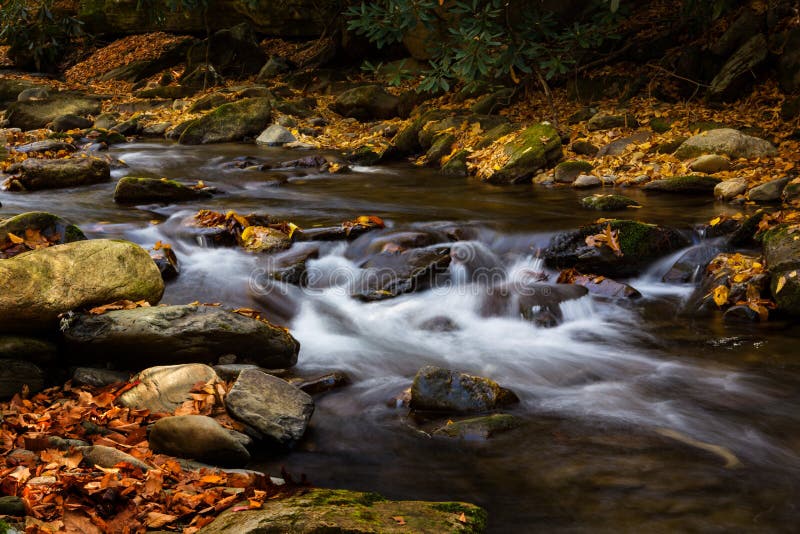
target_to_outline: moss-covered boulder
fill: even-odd
[[[630,114],[617,114],[597,113],[587,123],[587,130],[592,131],[605,130],[615,128],[637,128],[639,124],[635,117]]]
[[[470,153],[469,151],[462,149],[451,156],[441,168],[442,175],[449,177],[466,177],[468,173],[467,159]]]
[[[581,199],[581,205],[586,208],[601,211],[613,211],[622,210],[627,208],[641,206],[638,202],[626,196],[614,194],[594,194]]]
[[[424,126],[432,121],[438,121],[442,120],[448,116],[448,111],[436,109],[431,109],[414,118],[398,131],[392,140],[392,151],[398,156],[403,156],[413,154],[422,150],[419,140],[419,135]]]
[[[503,167],[488,177],[487,181],[496,184],[510,184],[523,182],[542,169],[549,168],[562,158],[562,145],[560,137],[556,129],[548,123],[540,123],[524,130],[512,141],[505,145],[504,150],[509,159]]]
[[[256,137],[271,121],[272,107],[270,98],[266,97],[259,98],[248,98],[235,102],[224,104],[208,114],[186,125],[179,139],[181,144],[203,144],[239,141],[247,137]]]
[[[494,381],[490,379],[433,366],[425,366],[418,371],[412,384],[410,405],[413,410],[461,413],[476,413],[490,411],[518,402],[518,397],[511,391],[502,387]]]
[[[6,117],[9,127],[16,127],[26,131],[45,127],[58,117],[67,114],[72,114],[80,116],[96,115],[101,112],[102,102],[99,98],[77,93],[53,93],[50,97],[44,100],[38,100],[12,103],[6,110]]]
[[[74,187],[95,184],[110,180],[110,165],[106,160],[90,157],[82,158],[47,159],[30,158],[23,161],[18,167],[18,175],[10,180],[8,189],[18,191],[26,191]]]
[[[86,239],[81,229],[58,216],[44,212],[27,212],[22,214],[0,221],[0,250],[4,251],[14,244],[9,234],[22,238],[31,233],[39,234],[52,244],[62,244]],[[1,259],[4,253],[0,252]]]
[[[589,225],[579,229],[557,234],[553,237],[544,253],[544,260],[548,266],[561,269],[566,268],[575,268],[579,271],[612,277],[624,277],[639,274],[645,266],[662,256],[689,245],[689,240],[679,232],[671,228],[629,220],[613,220],[606,223]],[[609,228],[616,237],[621,255],[611,247],[604,244],[597,246],[587,244],[587,237],[606,233]]]
[[[51,331],[56,327],[59,315],[70,310],[105,304],[125,299],[134,301],[145,300],[152,304],[157,304],[163,294],[164,286],[160,273],[147,252],[137,245],[126,241],[101,239],[97,240],[79,241],[33,251],[0,262],[0,287],[5,288],[0,294],[0,332],[18,332]]]
[[[139,366],[202,362],[216,362],[219,357],[228,354],[235,354],[240,361],[251,362],[267,368],[288,368],[296,363],[300,344],[283,328],[217,307],[182,305],[110,311],[100,315],[80,314],[62,330],[66,344],[74,357],[86,361],[114,361],[120,364],[134,364]],[[161,282],[160,274],[148,254],[147,259]]]
[[[451,133],[442,133],[435,138],[433,143],[427,152],[425,157],[428,165],[436,167],[440,166],[442,158],[448,155],[452,152],[452,147],[456,140],[455,136]]]
[[[487,416],[483,416],[454,421],[449,421],[444,425],[434,430],[433,435],[436,436],[459,439],[474,440],[489,439],[498,434],[512,430],[521,426],[521,420],[513,415],[507,414],[492,414]]]
[[[192,188],[172,180],[144,177],[127,176],[119,180],[114,192],[114,202],[121,204],[133,204],[151,202],[161,202],[165,203],[187,201],[211,197],[211,193],[205,190]]]
[[[379,85],[367,85],[345,91],[339,95],[334,103],[330,106],[333,111],[345,117],[351,117],[361,121],[389,119],[400,115],[401,99],[388,93]]]
[[[459,502],[392,501],[374,493],[362,493],[343,490],[313,489],[288,498],[271,500],[260,509],[223,513],[211,523],[199,530],[197,534],[254,534],[258,533],[331,534],[417,533],[422,534],[477,534],[485,531],[487,515],[483,509],[471,504]]]
[[[755,158],[774,155],[778,152],[770,142],[763,139],[747,135],[737,130],[730,128],[719,128],[706,131],[691,137],[682,143],[675,152],[676,157],[683,159],[693,158],[705,154],[713,154],[726,155],[733,159],[742,158]]]
[[[573,183],[578,176],[592,171],[594,167],[592,164],[586,161],[578,160],[571,160],[559,163],[555,168],[555,181],[559,183]]]
[[[676,176],[652,181],[644,185],[643,189],[648,191],[655,192],[691,194],[698,193],[712,193],[717,185],[720,183],[720,179],[711,176],[701,175],[688,175],[686,176]]]

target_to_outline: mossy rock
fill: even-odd
[[[581,272],[597,274],[614,278],[638,275],[643,268],[653,261],[690,244],[689,240],[675,229],[629,220],[613,220],[605,223],[589,225],[576,230],[555,234],[544,254],[545,263],[549,266],[560,269],[574,268]],[[616,232],[622,256],[617,256],[609,246],[594,247],[586,244],[586,237],[603,233],[609,227]]]
[[[791,270],[773,272],[771,279],[770,288],[778,309],[794,316],[800,316],[800,272],[796,268]]]
[[[54,93],[50,98],[40,101],[16,102],[7,107],[5,117],[8,122],[8,127],[16,127],[26,131],[45,127],[59,116],[70,114],[81,116],[96,115],[101,112],[102,102],[99,98],[78,93],[68,93]]]
[[[426,154],[426,161],[429,166],[439,166],[443,157],[451,153],[453,145],[457,139],[452,133],[444,133],[438,135],[429,149]]]
[[[519,402],[518,397],[511,391],[502,387],[493,380],[483,377],[471,375],[433,366],[425,366],[418,371],[412,384],[410,405],[412,409],[426,411],[458,413],[477,413],[489,411]]]
[[[689,175],[685,176],[677,176],[659,180],[655,180],[644,185],[643,189],[649,191],[655,191],[669,193],[713,193],[714,189],[721,180],[712,176],[700,175]]]
[[[121,204],[133,204],[151,202],[179,202],[211,197],[209,191],[193,189],[173,180],[144,177],[127,176],[119,180],[114,192],[114,202]]]
[[[27,230],[37,231],[51,243],[59,244],[85,240],[86,238],[81,229],[58,216],[45,212],[28,212],[0,221],[0,249],[10,244],[9,233],[24,238]]]
[[[685,137],[678,137],[673,139],[667,140],[654,146],[651,150],[658,154],[672,154],[689,138]]]
[[[555,181],[559,183],[573,183],[578,176],[592,171],[594,167],[590,162],[579,160],[572,160],[559,163],[555,168]]]
[[[297,534],[318,534],[324,532],[330,534],[419,533],[423,534],[480,533],[485,531],[487,515],[484,510],[471,504],[455,502],[390,501],[377,494],[355,492],[343,490],[313,489],[304,493],[266,503],[262,509],[223,513],[211,523],[200,530],[197,534],[245,534],[290,532]],[[401,516],[402,522],[394,519]]]
[[[249,98],[234,102],[221,105],[213,111],[185,126],[178,141],[183,144],[203,144],[240,141],[247,137],[256,137],[271,120],[272,110],[271,99],[266,97],[260,98]]]
[[[553,165],[562,158],[562,145],[560,137],[556,129],[548,123],[542,123],[532,126],[520,132],[516,139],[505,146],[505,151],[509,158],[506,164],[487,179],[488,182],[496,184],[508,184],[519,183],[531,177],[538,171]]]
[[[471,152],[462,149],[455,153],[441,168],[441,172],[444,176],[453,177],[464,177],[468,176],[467,158]]]
[[[515,429],[521,425],[521,420],[513,415],[507,414],[494,414],[490,415],[455,421],[450,421],[445,425],[435,430],[432,435],[451,438],[462,439],[489,439],[495,435]]]
[[[800,234],[800,227],[795,225],[781,224],[767,231],[760,237],[763,244],[765,259],[770,270],[774,272],[791,270],[800,268],[800,238],[796,239]]]
[[[28,191],[82,186],[96,184],[110,180],[110,165],[106,160],[90,157],[76,157],[74,158],[50,159],[28,158],[19,165],[19,175],[11,181],[9,189],[14,190]]]
[[[399,156],[403,156],[413,154],[422,150],[419,140],[419,134],[422,129],[428,122],[441,120],[447,117],[449,113],[445,110],[433,109],[424,112],[420,115],[412,120],[405,126],[399,130],[392,141],[395,153]]]
[[[626,196],[613,194],[597,194],[585,197],[581,201],[581,205],[586,208],[602,211],[615,211],[637,206],[641,206],[638,202]]]
[[[670,130],[671,128],[672,121],[666,118],[661,117],[658,117],[651,119],[649,125],[652,130],[657,133],[664,133]]]
[[[475,150],[479,150],[489,146],[502,137],[511,133],[515,130],[514,125],[506,122],[498,125],[488,130],[483,137],[475,146]]]

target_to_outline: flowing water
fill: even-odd
[[[510,280],[543,268],[535,255],[555,231],[574,228],[598,216],[579,207],[580,193],[569,189],[495,188],[404,165],[354,169],[353,173],[332,175],[298,170],[277,171],[289,180],[277,186],[273,174],[230,167],[235,157],[252,156],[275,162],[298,158],[297,152],[243,145],[188,147],[156,143],[118,146],[110,152],[130,167],[113,172],[203,181],[224,193],[201,203],[121,208],[112,202],[113,184],[30,194],[0,193],[0,216],[35,209],[52,211],[80,225],[90,237],[124,237],[150,248],[158,239],[172,244],[182,264],[182,275],[167,286],[164,302],[176,304],[199,300],[265,309],[272,318],[289,326],[302,345],[296,372],[305,377],[340,369],[352,377],[352,385],[320,396],[306,439],[293,451],[278,458],[264,454],[253,466],[276,474],[284,465],[291,474],[305,473],[315,485],[379,492],[400,499],[462,500],[479,504],[490,512],[490,532],[710,532],[793,532],[800,529],[800,362],[798,329],[784,323],[728,327],[716,317],[695,317],[682,311],[695,286],[661,284],[660,277],[679,254],[663,259],[630,283],[643,293],[643,299],[623,302],[588,296],[561,304],[562,323],[552,328],[539,327],[512,314],[491,316],[481,313],[488,289],[470,275],[477,263]],[[331,225],[368,213],[382,217],[388,226],[350,242],[298,243],[289,253],[315,248],[320,256],[307,264],[313,276],[307,289],[264,283],[258,276],[269,259],[230,248],[209,248],[185,236],[180,222],[199,208],[265,213],[308,227]],[[415,372],[428,363],[491,377],[518,393],[522,403],[508,411],[522,419],[522,427],[488,440],[451,441],[429,435],[438,422],[413,417],[394,400],[408,387]],[[363,261],[404,230],[442,236],[456,229],[466,242],[467,262],[454,263],[438,288],[367,304],[348,296]],[[694,234],[694,226],[732,208],[702,200],[627,192],[645,205],[631,215],[648,222],[667,223]],[[450,328],[431,331],[426,322],[445,319]]]

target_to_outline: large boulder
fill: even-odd
[[[388,93],[380,85],[369,85],[351,89],[341,93],[330,107],[334,111],[342,116],[355,118],[360,121],[366,121],[388,119],[398,116],[401,103],[401,99]]]
[[[410,407],[415,410],[461,413],[478,413],[494,410],[518,402],[518,397],[511,391],[500,386],[493,380],[433,366],[427,366],[420,369],[414,379],[411,389]]]
[[[211,193],[205,190],[192,188],[173,180],[144,177],[127,176],[120,179],[114,191],[114,202],[121,204],[136,204],[150,202],[157,202],[168,203],[195,200],[211,197]]]
[[[291,497],[270,501],[269,505],[257,510],[231,511],[224,512],[211,523],[199,530],[197,534],[237,534],[280,533],[307,534],[327,532],[334,533],[363,534],[381,533],[388,534],[414,533],[425,534],[477,534],[485,531],[487,515],[484,510],[471,504],[457,502],[390,501],[375,493],[361,493],[344,490],[314,489]]]
[[[742,158],[755,158],[774,155],[778,152],[770,142],[763,139],[747,135],[737,130],[729,128],[718,128],[703,132],[691,137],[682,143],[675,151],[675,155],[681,159],[689,159],[705,154],[713,154],[726,155],[733,159]]]
[[[254,437],[282,446],[291,446],[303,436],[314,409],[314,402],[310,396],[296,387],[283,380],[256,369],[245,369],[239,375],[225,399],[225,404],[229,414],[245,424]]]
[[[17,102],[10,105],[5,112],[9,127],[16,127],[26,131],[45,127],[55,119],[66,114],[72,114],[80,116],[96,115],[101,112],[102,103],[99,98],[75,93],[53,93],[50,97],[44,100],[37,101]]]
[[[183,131],[179,139],[181,144],[203,144],[239,141],[247,137],[256,137],[270,122],[272,111],[271,99],[266,97],[248,98],[235,102],[224,104],[208,114],[188,124]]]
[[[110,166],[108,162],[97,158],[88,157],[84,158],[46,159],[31,158],[24,160],[19,167],[19,175],[11,180],[10,188],[14,190],[36,190],[73,187],[104,182],[110,180]]]
[[[800,270],[800,239],[795,239],[798,235],[799,226],[782,224],[769,230],[762,237],[765,259],[771,274],[771,290],[779,309],[783,310],[793,315],[800,315]]]
[[[578,229],[554,235],[544,254],[545,263],[549,266],[557,268],[574,268],[581,272],[592,273],[613,277],[635,276],[648,264],[662,256],[689,245],[689,240],[674,229],[630,220],[613,220],[607,223],[590,225]],[[616,232],[621,256],[608,246],[594,246],[587,244],[587,237],[605,233],[610,226],[612,232]]]
[[[126,407],[134,409],[146,409],[153,413],[172,413],[187,400],[191,400],[191,392],[197,384],[214,384],[220,380],[212,368],[203,364],[187,364],[185,365],[159,366],[146,369],[137,374],[132,381],[135,385],[119,396],[118,402]]]
[[[519,183],[528,179],[540,170],[552,166],[562,158],[562,146],[560,136],[555,128],[548,123],[542,123],[530,127],[521,132],[516,139],[505,145],[504,152],[509,157],[504,166],[490,175],[487,179],[488,182],[496,184],[506,184]]]
[[[742,90],[752,85],[758,79],[752,73],[767,59],[769,48],[766,37],[760,33],[753,36],[736,51],[726,62],[711,82],[707,95],[712,99],[729,99],[738,97]]]
[[[0,332],[48,331],[55,328],[60,314],[71,310],[104,304],[125,299],[135,301],[144,300],[156,305],[163,293],[164,286],[160,273],[147,252],[137,245],[126,241],[101,239],[69,243],[25,253],[10,259],[0,261],[0,287],[5,288],[0,294]]]
[[[157,421],[150,430],[148,437],[149,446],[153,451],[183,458],[188,458],[217,465],[230,466],[243,466],[249,461],[250,455],[243,443],[247,438],[236,432],[224,428],[213,418],[201,415],[184,415],[163,418]]]
[[[111,360],[120,364],[152,365],[203,362],[216,363],[220,356],[234,353],[240,361],[248,361],[267,368],[286,368],[295,365],[300,344],[283,328],[214,306],[179,305],[110,311],[100,315],[77,315],[63,331],[65,342],[77,358],[89,360]]]
[[[719,178],[703,175],[688,175],[686,176],[676,176],[652,181],[644,185],[643,189],[649,191],[653,191],[669,193],[690,194],[711,193],[720,182]]]

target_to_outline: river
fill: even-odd
[[[696,317],[683,311],[694,285],[668,285],[659,281],[677,253],[628,281],[645,295],[634,302],[588,297],[562,304],[563,322],[554,328],[538,327],[513,315],[487,317],[480,312],[481,289],[460,278],[455,266],[450,285],[369,304],[348,297],[348,286],[361,261],[383,243],[380,239],[400,231],[440,232],[455,228],[508,275],[542,267],[535,254],[555,232],[593,221],[599,213],[581,209],[577,201],[587,193],[565,188],[497,187],[440,176],[437,172],[401,164],[332,175],[297,169],[265,172],[230,167],[236,157],[249,156],[275,162],[298,158],[298,152],[239,144],[191,147],[156,142],[114,146],[110,152],[129,166],[113,172],[115,177],[134,174],[203,182],[223,192],[212,200],[178,205],[121,208],[112,201],[113,183],[77,189],[18,194],[0,192],[0,216],[32,210],[52,211],[79,225],[89,237],[124,237],[149,248],[158,240],[171,243],[182,264],[181,276],[167,286],[164,302],[176,304],[198,301],[267,309],[269,316],[289,327],[302,346],[296,373],[311,376],[338,369],[351,376],[353,384],[320,397],[306,438],[290,454],[259,456],[252,466],[277,474],[283,465],[294,476],[304,472],[315,485],[379,492],[396,499],[463,500],[484,506],[490,513],[489,532],[640,532],[645,529],[655,532],[796,532],[800,519],[800,367],[797,328],[785,323],[727,326],[717,317]],[[388,226],[349,243],[333,242],[294,245],[318,247],[320,258],[309,261],[309,269],[321,276],[312,289],[272,286],[267,291],[252,282],[266,258],[230,248],[210,248],[182,236],[180,221],[200,208],[265,213],[308,227],[333,225],[360,215],[379,215]],[[429,437],[433,422],[417,419],[393,402],[426,363],[491,377],[517,393],[522,403],[508,411],[524,420],[522,427],[488,440],[455,441]],[[699,198],[647,195],[634,190],[624,192],[644,205],[630,215],[646,222],[669,224],[701,237],[693,228],[721,213],[736,213],[732,207]],[[445,331],[423,329],[425,320],[446,317],[456,328]],[[289,180],[276,186],[276,173]]]

